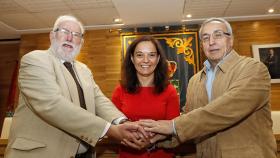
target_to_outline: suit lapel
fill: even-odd
[[[71,74],[70,73],[62,63],[60,64],[62,72],[66,82],[68,90],[67,90],[70,94],[72,102],[76,105],[80,106],[79,99],[79,97],[76,84]]]
[[[77,90],[76,84],[73,78],[70,73],[63,64],[61,60],[56,57],[55,56],[53,51],[51,50],[53,49],[49,49],[48,52],[49,54],[50,52],[53,61],[54,69],[56,74],[57,80],[58,85],[60,86],[62,95],[70,100],[76,105],[80,106],[79,101],[79,96]]]
[[[71,74],[63,64],[60,59],[56,58],[50,48],[49,50],[49,54],[51,52],[54,65],[55,72],[57,77],[57,81],[62,90],[62,95],[68,98],[72,101],[75,105],[80,106],[79,97],[76,84]],[[82,87],[84,94],[86,105],[88,111],[94,111],[93,107],[94,99],[93,93],[91,89],[92,85],[90,87],[91,81],[86,80],[85,76],[91,75],[85,72],[84,72],[82,68],[78,63],[74,61],[74,68],[77,74],[77,78],[79,79],[81,87]]]
[[[74,62],[74,68],[76,72],[78,78],[80,82],[80,84],[83,90],[85,102],[86,102],[86,106],[88,111],[94,111],[93,106],[91,106],[93,103],[94,102],[93,99],[94,96],[92,95],[92,91],[90,87],[93,87],[90,85],[91,81],[89,79],[90,74],[86,73],[88,72],[84,70],[83,69],[77,62]]]

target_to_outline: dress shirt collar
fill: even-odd
[[[236,60],[236,59],[239,55],[237,54],[235,50],[233,50],[225,56],[216,66],[214,69],[216,68],[217,69],[218,67],[221,71],[225,73],[232,65]],[[202,78],[203,74],[206,75],[207,71],[211,70],[211,65],[209,61],[207,60],[204,62],[204,66],[202,70],[203,73],[200,74],[200,81]]]

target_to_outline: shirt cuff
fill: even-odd
[[[105,127],[100,138],[100,140],[103,138],[109,129],[111,125],[112,124],[108,122]]]
[[[112,122],[112,124],[117,125],[118,124],[123,120],[128,120],[127,117],[123,116],[121,117],[120,117],[116,119],[115,118]],[[108,122],[105,127],[100,138],[100,140],[103,138],[109,129],[111,125],[111,123]]]
[[[121,124],[119,123],[123,120],[128,120],[128,118],[124,116],[123,116],[121,117],[120,117],[116,119],[115,118],[112,122],[112,124],[116,125]]]

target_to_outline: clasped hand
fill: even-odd
[[[148,148],[154,144],[152,143],[154,143],[160,140],[166,139],[169,134],[172,134],[173,130],[172,127],[172,123],[171,121],[163,120],[158,121],[150,120],[139,120],[141,121],[123,123],[123,126],[127,126],[127,133],[126,133],[121,141],[121,145],[122,144],[126,146],[134,148],[139,150],[144,148]],[[135,127],[136,128],[131,128],[131,127]]]

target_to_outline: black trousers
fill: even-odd
[[[75,158],[86,158],[87,152],[81,154],[77,154],[76,153]]]

